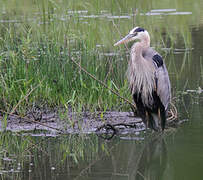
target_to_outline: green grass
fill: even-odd
[[[99,1],[88,1],[81,3],[81,1],[63,1],[60,3],[57,1],[14,1],[9,2],[5,1],[0,9],[5,13],[0,14],[0,19],[6,22],[0,23],[0,109],[6,111],[16,111],[22,113],[26,113],[26,108],[36,103],[42,106],[54,106],[73,107],[77,111],[86,109],[94,111],[108,109],[124,110],[129,109],[128,105],[123,103],[120,99],[82,72],[71,62],[70,58],[74,58],[85,68],[99,79],[107,83],[107,85],[117,91],[126,98],[130,98],[125,73],[127,66],[125,49],[123,47],[115,48],[112,45],[123,36],[136,24],[144,27],[150,32],[152,41],[152,46],[159,50],[163,47],[174,49],[177,45],[177,41],[182,41],[183,48],[187,48],[191,46],[191,36],[189,26],[194,18],[190,15],[181,16],[168,16],[164,15],[158,16],[141,16],[139,13],[146,13],[152,9],[167,8],[175,8],[179,11],[191,11],[199,2],[195,1],[192,8],[187,3],[183,9],[184,3],[180,0],[173,6],[171,1],[167,1],[163,5],[161,0],[150,4],[146,1],[134,3],[134,1],[123,2],[114,0],[101,2]],[[138,15],[133,18],[129,19],[109,18],[108,16],[132,15],[136,8],[138,9]],[[106,56],[105,54],[114,52],[119,55]],[[201,16],[201,14],[197,9],[195,16]],[[92,15],[96,18],[88,17]],[[170,65],[170,61],[165,63]],[[12,23],[13,19],[16,23]]]

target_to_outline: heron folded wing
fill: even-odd
[[[166,68],[165,64],[162,65],[162,66],[157,69],[155,74],[157,89],[156,87],[157,91],[157,94],[159,97],[161,101],[165,108],[166,111],[167,109],[170,101],[171,95],[171,89],[170,82],[167,69]]]

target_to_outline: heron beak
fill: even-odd
[[[121,44],[126,43],[130,41],[132,37],[132,34],[129,34],[127,35],[122,39],[113,45],[116,46],[117,46]]]

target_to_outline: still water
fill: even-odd
[[[97,179],[100,180],[108,179],[117,180],[145,179],[150,180],[192,180],[203,180],[203,97],[202,93],[203,83],[203,24],[201,19],[199,24],[191,23],[190,28],[191,37],[190,48],[186,49],[182,44],[183,39],[181,37],[172,51],[165,48],[161,49],[168,52],[165,57],[167,66],[169,67],[169,73],[172,84],[173,94],[175,98],[179,119],[185,122],[167,131],[163,134],[156,134],[156,133],[144,135],[139,139],[134,135],[117,136],[108,142],[94,135],[73,135],[57,137],[35,137],[18,134],[9,133],[1,136],[2,142],[7,142],[11,150],[0,152],[1,159],[0,164],[0,179],[6,179],[55,180],[70,179],[93,180]],[[153,16],[162,16],[164,11],[164,16],[187,16],[191,19],[192,14],[194,10],[189,9],[181,12],[165,7],[167,9],[152,10],[142,15]],[[111,16],[111,18],[126,18],[126,20],[132,17],[125,14],[122,16]],[[97,16],[91,15],[80,17],[83,18],[97,18]]]

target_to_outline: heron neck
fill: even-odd
[[[141,42],[137,42],[132,46],[131,51],[131,56],[132,58],[130,59],[138,61],[142,59],[143,57],[144,52],[149,48],[149,46],[146,42],[142,41]]]
[[[147,33],[146,35],[142,37],[142,39],[138,42],[137,42],[132,46],[131,51],[131,55],[135,56],[134,55],[139,59],[142,57],[143,57],[144,51],[146,51],[150,46],[150,37]]]
[[[145,36],[144,36],[140,42],[144,50],[145,49],[150,47],[150,37],[151,36],[147,35]]]

